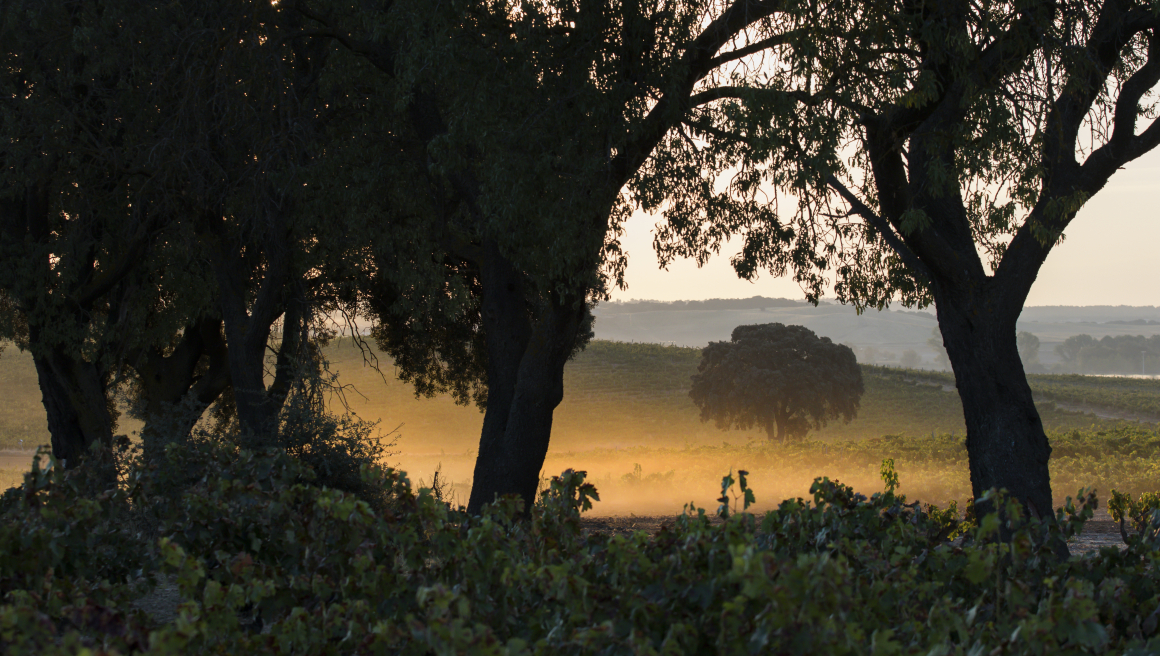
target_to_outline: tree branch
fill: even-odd
[[[894,232],[890,224],[867,206],[832,174],[827,177],[827,184],[839,194],[851,207],[853,212],[863,217],[881,234],[883,238],[892,249],[912,271],[916,272],[929,280],[933,280],[930,270],[925,265]]]
[[[1160,131],[1155,120],[1140,136],[1135,134],[1136,124],[1139,117],[1139,102],[1141,97],[1160,82],[1160,37],[1151,34],[1149,38],[1148,57],[1146,63],[1125,82],[1116,101],[1112,135],[1108,142],[1093,152],[1081,166],[1081,175],[1092,181],[1084,187],[1101,187],[1119,167],[1157,146],[1160,139]]]
[[[729,86],[724,86],[708,89],[691,96],[688,103],[689,108],[697,107],[714,101],[728,98],[740,100],[760,99],[764,96],[774,102],[786,99],[791,99],[808,106],[817,104],[818,98],[801,91],[788,91],[775,89]]]
[[[682,57],[687,75],[665,93],[645,118],[637,134],[612,161],[614,176],[612,183],[619,189],[639,168],[668,131],[687,112],[689,99],[696,84],[714,68],[714,54],[728,41],[745,28],[781,10],[785,4],[779,0],[737,0],[692,41]]]
[[[724,64],[776,46],[785,45],[792,39],[806,34],[808,30],[798,29],[786,32],[731,51],[714,58],[710,62],[710,68],[716,68]]]

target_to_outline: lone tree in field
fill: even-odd
[[[849,423],[856,415],[864,389],[861,373],[852,350],[825,337],[820,338],[807,328],[774,323],[736,327],[729,342],[712,342],[703,351],[698,374],[694,375],[690,396],[701,409],[702,421],[714,420],[721,429],[762,427],[771,439],[782,441],[804,437],[811,428],[821,428],[831,420],[840,418]]]

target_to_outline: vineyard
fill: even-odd
[[[965,502],[971,495],[966,449],[962,435],[938,434],[915,437],[893,435],[859,440],[808,441],[790,446],[776,446],[760,440],[742,444],[721,443],[683,448],[636,447],[622,450],[602,449],[552,455],[545,474],[561,471],[565,465],[587,470],[604,495],[597,511],[604,514],[679,512],[682,503],[712,504],[716,483],[724,472],[745,469],[754,485],[765,493],[758,509],[774,507],[781,499],[807,495],[814,477],[823,476],[841,481],[860,491],[872,491],[878,483],[881,461],[892,458],[902,478],[901,490],[913,498],[942,505]],[[1095,489],[1104,500],[1113,488],[1137,495],[1154,490],[1160,477],[1160,432],[1152,428],[1123,425],[1110,429],[1052,431],[1049,435],[1053,448],[1051,474],[1057,505],[1084,487]]]
[[[1052,524],[1024,516],[1018,503],[991,494],[1000,512],[964,520],[956,508],[917,504],[899,491],[907,475],[888,460],[878,465],[879,482],[866,494],[822,478],[805,495],[758,514],[751,501],[768,493],[739,471],[718,485],[723,503],[692,509],[668,522],[655,533],[616,534],[587,528],[581,516],[602,491],[571,470],[551,480],[526,519],[515,503],[499,503],[474,518],[449,508],[428,489],[415,490],[399,472],[364,470],[364,482],[380,491],[373,502],[310,484],[311,476],[284,453],[256,454],[208,443],[169,450],[163,467],[130,466],[127,485],[86,499],[84,471],[37,470],[0,500],[0,649],[9,654],[146,653],[422,654],[763,653],[846,654],[1151,654],[1160,648],[1154,609],[1160,590],[1156,576],[1160,545],[1154,526],[1080,558],[1058,559],[1052,547],[1082,535],[1098,504],[1092,494],[1066,500]],[[920,455],[952,461],[956,445],[944,439]]]
[[[1029,374],[1028,381],[1041,412],[1053,404],[1081,408],[1086,412],[1108,412],[1117,413],[1155,423],[1160,420],[1160,379],[1119,376],[1088,376],[1076,374]],[[900,381],[912,381],[954,387],[953,373],[945,372],[904,370],[875,367],[877,375]],[[1050,425],[1050,421],[1045,416],[1045,424]]]

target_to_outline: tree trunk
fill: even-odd
[[[775,413],[776,429],[776,441],[779,443],[785,443],[787,440],[787,430],[790,414],[789,409],[784,404],[780,404]],[[769,437],[773,438],[774,434],[771,432]]]
[[[161,455],[167,444],[180,441],[187,437],[202,414],[223,393],[230,383],[227,349],[221,333],[222,320],[216,318],[205,317],[186,326],[182,339],[168,356],[156,348],[136,354],[134,367],[140,375],[145,403],[145,422],[141,432],[143,449],[146,459],[151,460]],[[203,357],[208,358],[208,368],[201,375],[197,373],[199,362]]]
[[[973,495],[976,500],[991,488],[1003,488],[1023,502],[1029,514],[1047,518],[1053,517],[1053,503],[1048,465],[1051,450],[1018,354],[1015,326],[1019,308],[1005,310],[990,300],[995,294],[952,293],[935,285],[938,320],[962,402],[967,430],[967,446]],[[976,511],[981,515],[994,509],[980,506]]]
[[[214,270],[220,294],[220,306],[228,355],[229,373],[232,384],[242,444],[252,449],[272,445],[282,399],[268,393],[265,378],[265,358],[273,325],[287,310],[291,241],[280,225],[268,234],[262,248],[266,266],[260,274],[253,270],[253,263],[242,257],[243,246],[225,234],[220,219],[209,213],[207,223],[213,236]],[[283,215],[275,214],[274,223],[281,223]],[[286,317],[287,331],[292,320]]]
[[[98,369],[92,363],[77,361],[67,355],[54,351],[46,355],[34,355],[34,361],[47,415],[53,454],[56,458],[67,461],[67,466],[75,466],[88,456],[94,442],[99,443],[101,449],[111,453],[113,420],[109,413],[108,400]]]
[[[488,348],[488,398],[468,511],[477,515],[484,505],[503,495],[518,495],[524,502],[525,512],[532,507],[549,443],[554,410],[563,398],[563,369],[573,350],[587,311],[582,299],[547,299],[532,320],[521,274],[491,245],[480,273],[484,291],[482,313]]]

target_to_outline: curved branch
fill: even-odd
[[[928,280],[933,280],[930,270],[910,249],[893,230],[889,223],[867,206],[832,174],[827,176],[826,182],[833,189],[851,206],[853,213],[860,215],[865,219],[876,229],[891,248],[911,270],[921,275]]]
[[[1151,35],[1149,39],[1148,58],[1144,65],[1129,77],[1123,85],[1116,101],[1112,135],[1108,142],[1093,152],[1081,166],[1081,175],[1086,178],[1086,187],[1100,188],[1119,167],[1160,145],[1160,128],[1155,120],[1140,136],[1135,134],[1136,125],[1140,115],[1139,102],[1144,94],[1160,83],[1160,36]]]
[[[785,3],[779,0],[736,0],[725,12],[707,26],[704,31],[693,40],[682,57],[686,75],[666,92],[647,115],[636,137],[626,144],[624,150],[613,158],[614,185],[618,188],[626,182],[644,162],[671,127],[682,118],[694,88],[714,67],[714,55],[727,42],[747,27],[783,9]]]
[[[731,51],[714,58],[709,62],[712,69],[721,65],[776,46],[785,45],[795,38],[807,34],[807,30],[802,28],[771,37]]]

